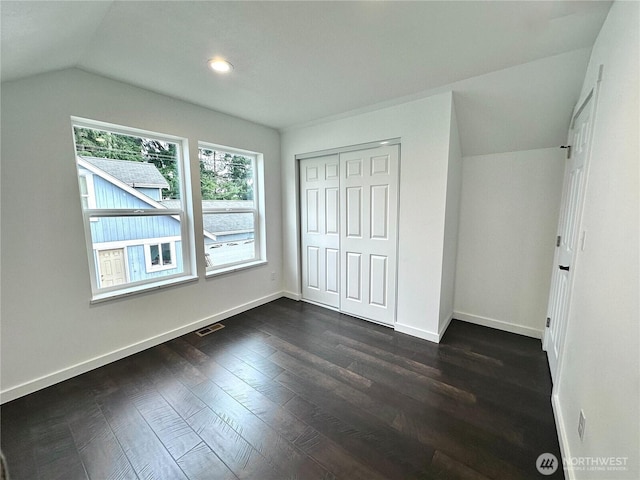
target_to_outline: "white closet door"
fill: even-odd
[[[339,233],[340,219],[339,214],[340,202],[339,159],[338,155],[300,160],[301,228],[302,266],[302,295],[304,299],[338,308],[340,303],[339,293],[340,283],[340,257],[339,252],[340,242]]]
[[[341,226],[340,246],[341,254],[341,293],[340,310],[346,313],[392,326],[395,319],[398,190],[398,175],[399,145],[388,146],[340,154],[340,204]]]

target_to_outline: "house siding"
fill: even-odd
[[[140,199],[135,197],[127,192],[97,175],[93,175],[95,192],[96,208],[103,209],[137,209],[150,208],[149,204]],[[140,193],[146,193],[144,190]]]
[[[139,217],[103,217],[91,222],[91,230],[93,243],[118,242],[122,242],[141,239],[141,243],[145,243],[146,239],[151,239],[180,236],[180,226],[178,220],[168,215],[167,216]]]
[[[161,193],[161,189],[157,188],[135,187],[139,192],[144,194],[156,201],[160,201],[162,200]]]

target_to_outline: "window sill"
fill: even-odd
[[[206,272],[206,278],[210,278],[231,273],[264,265],[269,263],[265,260],[257,260],[251,262],[224,267],[214,270]]]
[[[188,276],[182,276],[156,282],[152,284],[137,285],[135,286],[127,287],[114,291],[94,294],[90,302],[91,304],[95,304],[117,299],[123,298],[138,294],[152,292],[156,290],[174,286],[199,281],[197,276],[190,275]]]

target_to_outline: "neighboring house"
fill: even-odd
[[[252,213],[220,213],[203,215],[204,241],[207,267],[228,264],[248,259],[254,255],[254,219]],[[252,200],[203,200],[202,205],[203,209],[239,209],[252,207],[254,203]],[[173,208],[178,206],[178,200],[165,200],[160,203],[167,208]]]
[[[92,218],[90,223],[92,244],[98,275],[97,281],[100,288],[176,274],[183,271],[181,248],[180,224],[178,216],[167,215],[163,216],[128,216]],[[83,207],[90,209],[169,209],[177,206],[178,200],[162,200],[162,191],[170,186],[153,163],[86,157],[78,157],[77,162]],[[204,216],[204,226],[205,249],[208,267],[233,262],[235,258],[247,258],[245,250],[253,249],[253,219],[251,214],[237,213],[233,214],[219,213]],[[226,208],[243,206],[246,202],[206,201],[213,203],[214,208]]]

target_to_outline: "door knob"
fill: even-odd
[[[568,271],[570,270],[570,266],[566,266],[558,265],[559,269],[564,271]]]

